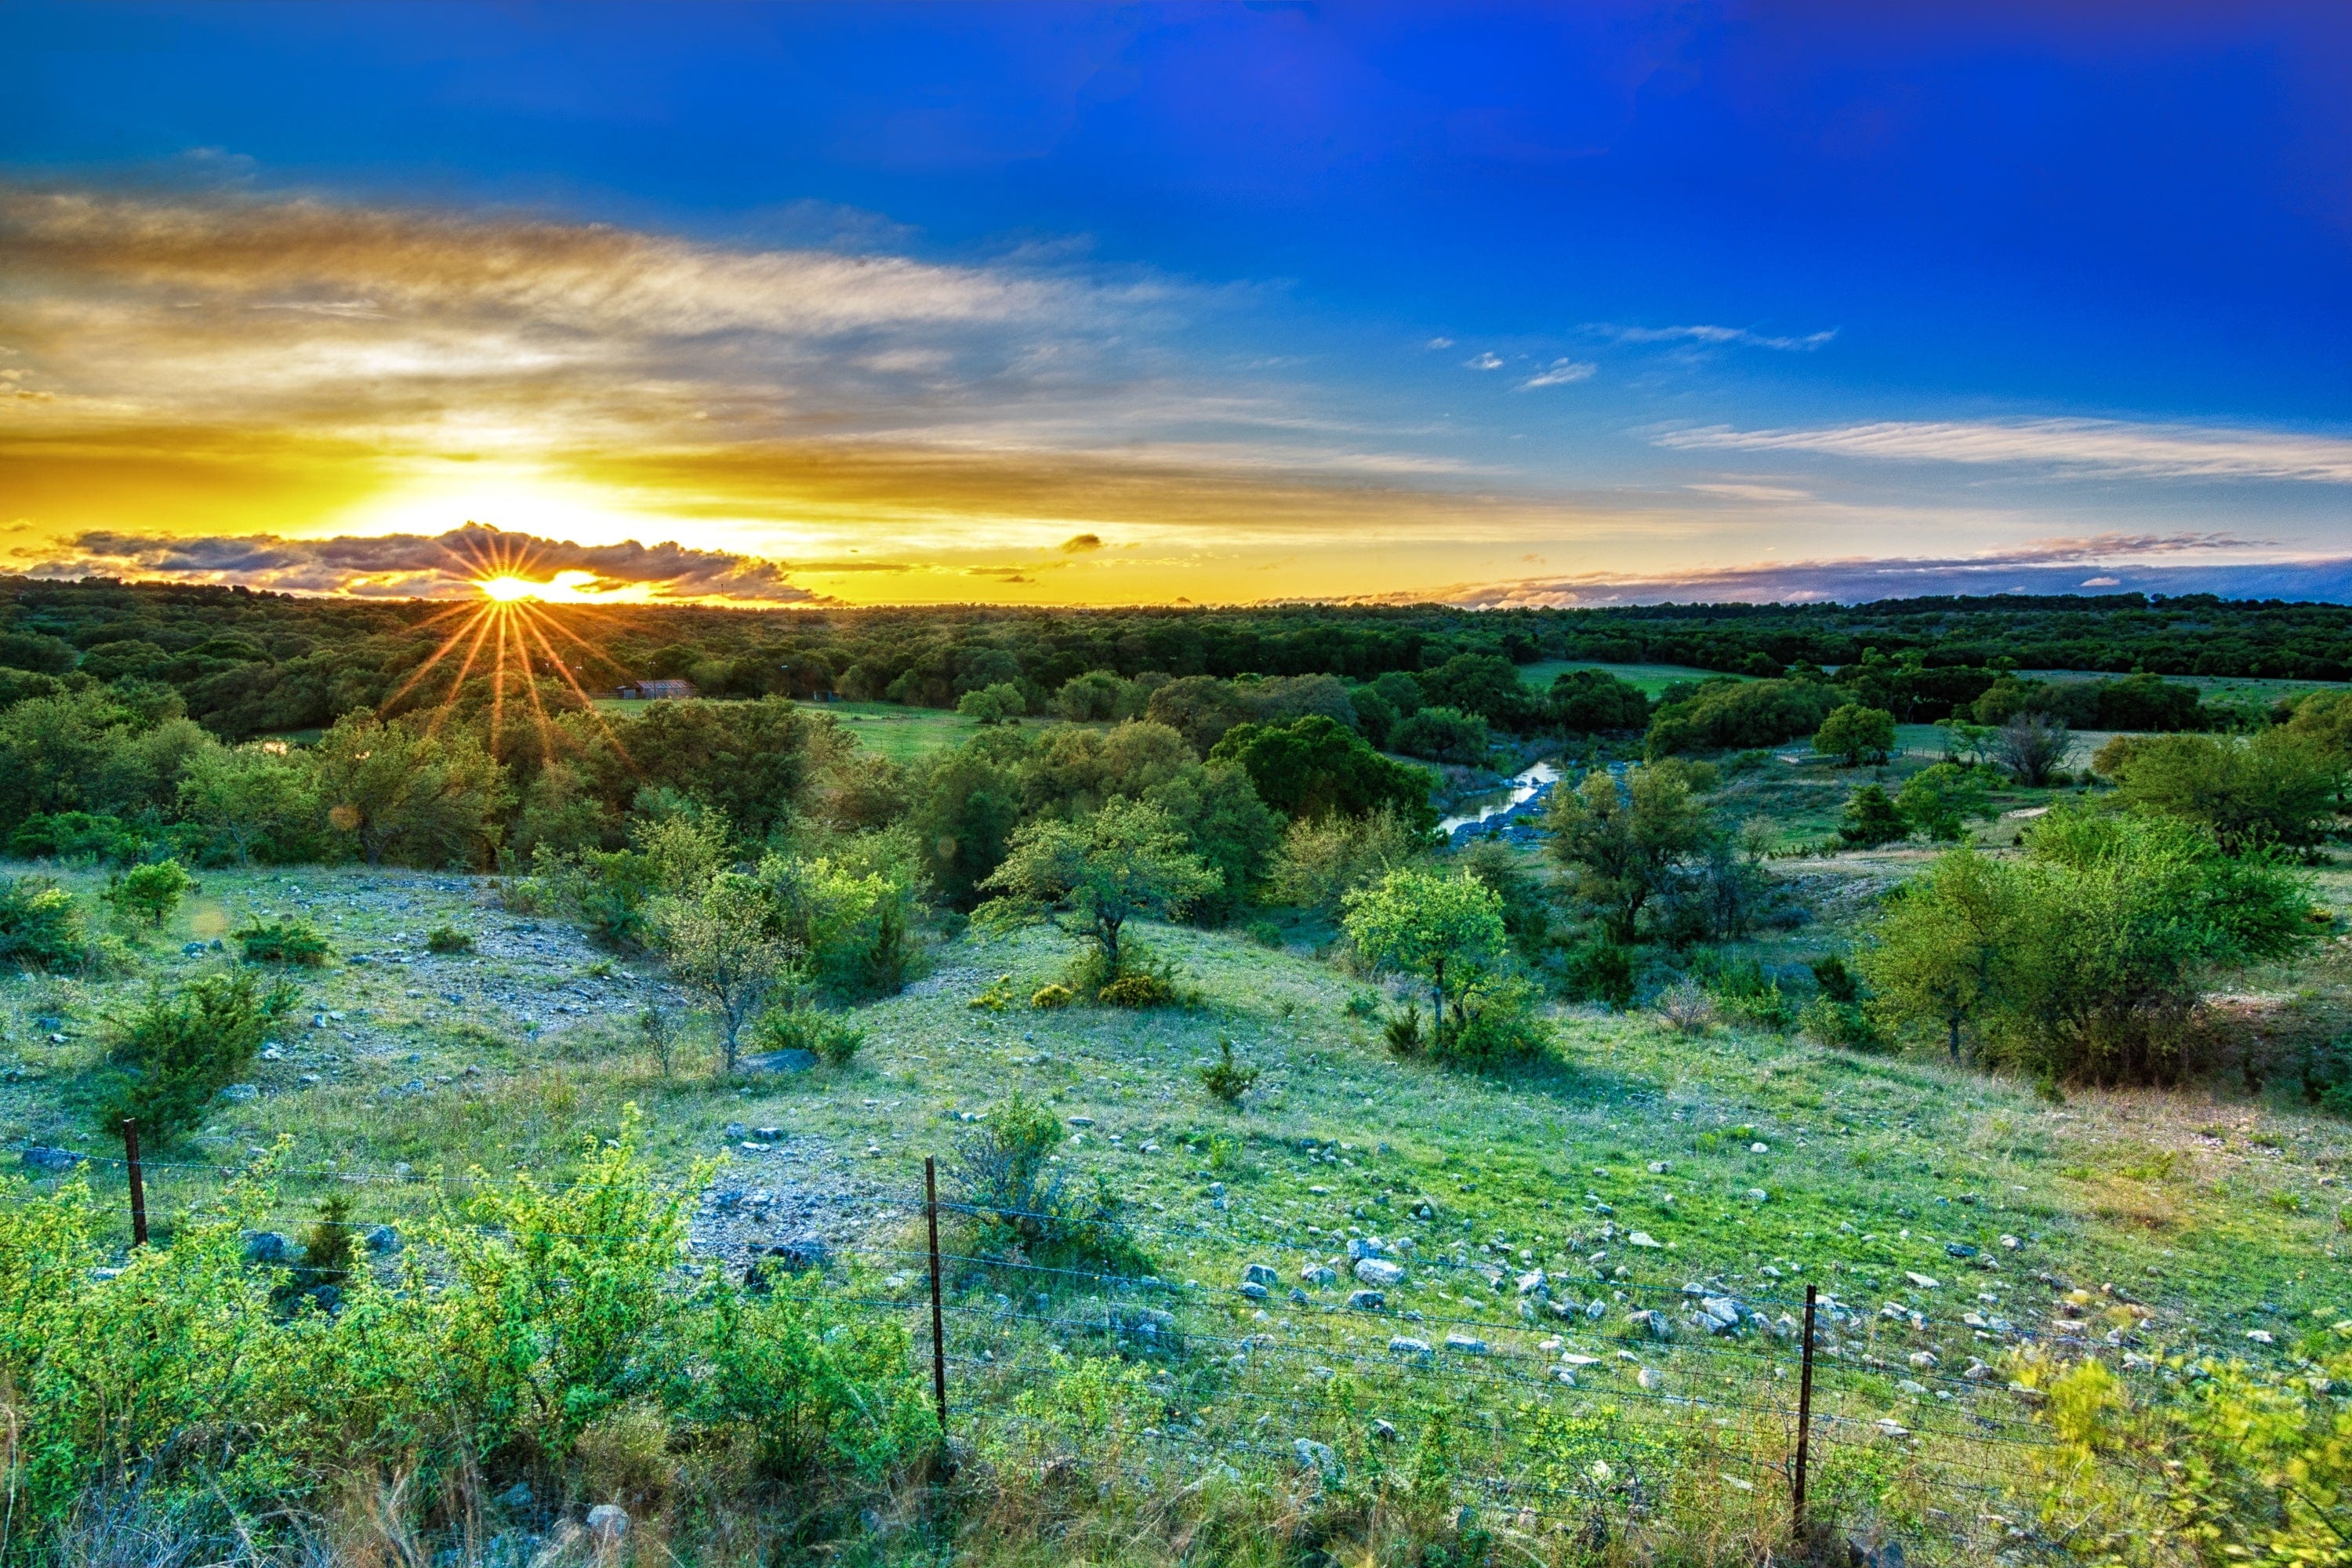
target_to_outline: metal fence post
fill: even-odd
[[[128,1118],[121,1123],[125,1147],[133,1247],[146,1246],[148,1239],[146,1208],[136,1120]]]
[[[939,1238],[935,1159],[928,1155],[925,1160],[931,1321],[933,1336],[933,1381],[937,1416],[943,1443],[948,1433],[948,1412],[941,1292],[941,1274]]]
[[[1806,1510],[1811,1408],[1813,1371],[1817,1285],[1807,1283],[1801,1372],[1799,1415],[1792,1490],[1792,1521],[1795,1538],[1801,1546],[1807,1529]]]

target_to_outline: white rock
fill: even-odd
[[[1626,1238],[1629,1244],[1636,1247],[1654,1249],[1662,1248],[1664,1244],[1643,1231],[1637,1230],[1631,1233]]]
[[[602,1544],[607,1545],[617,1542],[625,1536],[630,1527],[630,1516],[617,1505],[605,1503],[597,1505],[588,1511],[585,1521],[586,1531]]]
[[[1353,1272],[1355,1277],[1365,1285],[1384,1289],[1401,1284],[1406,1277],[1406,1270],[1401,1264],[1374,1258],[1365,1258],[1356,1263]]]
[[[1488,1353],[1488,1346],[1483,1339],[1455,1331],[1448,1333],[1444,1342],[1446,1349],[1460,1354],[1483,1356]]]
[[[1937,1289],[1941,1288],[1940,1281],[1932,1277],[1914,1271],[1906,1271],[1905,1277],[1911,1285],[1919,1289]]]
[[[1391,1338],[1388,1348],[1391,1354],[1406,1356],[1423,1361],[1431,1359],[1433,1354],[1433,1347],[1426,1342],[1416,1338],[1399,1336]]]

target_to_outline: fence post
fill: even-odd
[[[148,1240],[146,1208],[136,1119],[127,1118],[121,1123],[125,1148],[133,1247],[145,1246]]]
[[[939,1237],[935,1158],[926,1156],[925,1171],[931,1319],[933,1337],[933,1381],[937,1416],[943,1443],[948,1433],[948,1410],[941,1296],[941,1276]]]
[[[1795,1539],[1801,1547],[1806,1532],[1806,1500],[1810,1430],[1810,1412],[1812,1385],[1817,1285],[1807,1283],[1801,1372],[1799,1415],[1792,1490],[1792,1521]]]

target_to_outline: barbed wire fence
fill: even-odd
[[[920,1181],[849,1202],[868,1232],[858,1241],[757,1246],[736,1258],[693,1253],[684,1268],[734,1271],[755,1290],[780,1273],[824,1272],[835,1308],[899,1322],[955,1451],[1122,1467],[1133,1480],[1258,1475],[1317,1491],[1404,1487],[1427,1501],[1429,1453],[1442,1453],[1443,1505],[1494,1527],[1591,1541],[1709,1517],[1770,1541],[1835,1528],[1885,1529],[1961,1552],[2033,1544],[2033,1489],[2047,1479],[2054,1444],[2030,1407],[2041,1395],[1994,1369],[2001,1356],[2030,1346],[2071,1355],[2122,1352],[2127,1334],[2040,1330],[1975,1313],[1932,1316],[1905,1302],[1850,1303],[1809,1283],[1801,1295],[1632,1277],[1623,1264],[1583,1279],[1469,1258],[1247,1240],[1226,1229],[1135,1215],[1075,1218],[940,1196],[933,1161]],[[419,1197],[445,1200],[489,1177],[427,1176],[337,1163],[264,1167],[270,1184],[242,1195],[247,1224],[338,1227],[375,1239],[425,1217]],[[87,1163],[120,1172],[131,1246],[147,1245],[151,1213],[205,1218],[250,1169],[232,1163],[145,1161],[129,1127],[122,1152],[41,1149],[53,1176]],[[1210,1243],[1258,1255],[1236,1279],[1209,1282],[1083,1263],[1111,1233],[1140,1257]],[[289,1191],[304,1183],[401,1197],[330,1220]],[[1092,1363],[1125,1378],[1117,1396],[1079,1410],[1061,1396],[1073,1373]],[[1050,1265],[1005,1242],[1023,1221],[1075,1232]],[[1386,1269],[1351,1270],[1367,1258],[1436,1284],[1414,1307],[1391,1307]],[[442,1204],[435,1223],[489,1232]],[[282,1248],[264,1261],[299,1267]]]

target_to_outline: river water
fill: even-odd
[[[1459,803],[1459,814],[1447,816],[1439,823],[1439,832],[1451,836],[1462,828],[1485,823],[1509,813],[1534,798],[1544,786],[1557,782],[1561,775],[1552,762],[1539,762],[1513,776],[1506,787],[1468,797]]]

